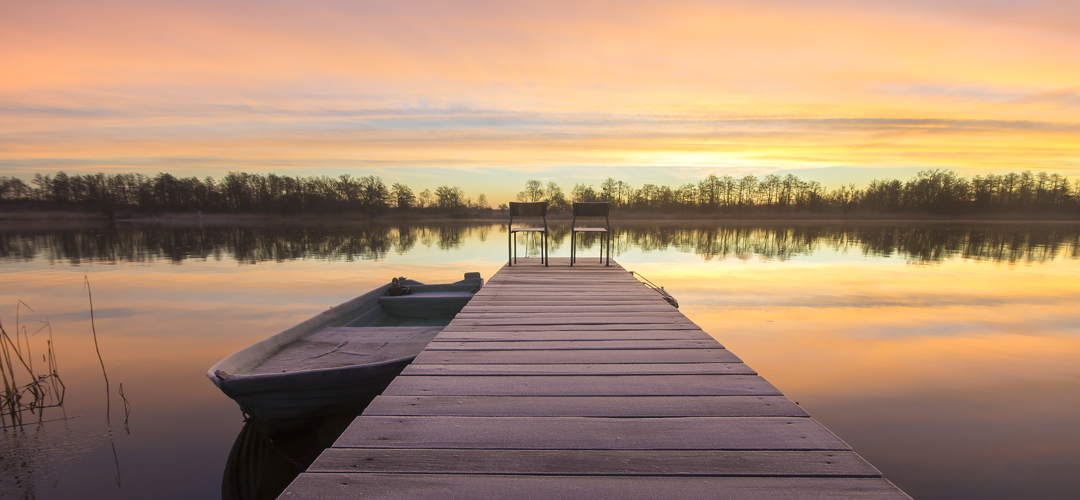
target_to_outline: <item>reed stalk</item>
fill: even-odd
[[[100,350],[96,333],[92,300],[92,295],[88,275],[84,275],[84,283],[88,294],[92,332],[96,352],[101,366],[106,387],[106,416],[107,424],[110,420],[111,410],[111,395],[109,389],[109,382]]]

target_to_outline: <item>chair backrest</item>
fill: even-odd
[[[544,226],[546,231],[547,224],[546,220],[547,202],[510,202],[510,218],[509,225],[512,231],[515,217],[534,218],[542,218]]]
[[[573,217],[608,217],[610,209],[610,202],[573,202]]]
[[[572,230],[576,225],[578,217],[595,218],[603,217],[605,220],[604,227],[610,231],[610,221],[609,216],[610,206],[610,202],[574,202],[572,208],[573,217],[571,226]]]
[[[543,202],[510,202],[509,206],[511,218],[516,217],[546,217],[547,205],[547,201]]]

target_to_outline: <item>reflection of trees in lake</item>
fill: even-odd
[[[890,227],[871,231],[861,228],[850,231],[866,255],[887,256],[899,255],[916,262],[935,262],[954,257],[967,259],[1011,262],[1047,262],[1058,256],[1077,258],[1080,238],[1077,226],[1060,226],[1018,225],[998,226],[994,225],[971,228],[937,227]]]
[[[820,237],[821,229],[808,227],[784,228],[773,228],[746,226],[718,227],[688,227],[676,228],[661,226],[620,228],[615,233],[616,247],[619,253],[634,247],[640,248],[646,252],[666,250],[670,248],[682,252],[699,254],[707,260],[734,258],[745,260],[756,257],[787,259],[795,255],[811,254]]]
[[[389,253],[405,254],[419,243],[444,249],[458,248],[473,234],[486,235],[491,228],[456,225],[394,226],[377,225],[296,227],[282,226],[244,227],[112,226],[69,230],[32,230],[0,231],[0,260],[32,260],[38,258],[48,259],[50,263],[65,262],[75,265],[88,261],[113,263],[169,261],[177,264],[189,259],[232,259],[245,263],[313,258],[332,260],[381,260]]]
[[[498,224],[406,224],[394,225],[247,226],[198,228],[181,226],[107,226],[76,229],[16,230],[0,231],[0,260],[11,261],[47,259],[52,263],[65,262],[76,265],[86,261],[114,263],[167,261],[179,264],[188,259],[234,259],[243,263],[300,259],[355,260],[381,260],[391,252],[401,255],[419,245],[447,250],[462,248],[469,240],[485,241],[495,232],[501,242],[506,236],[506,226]],[[613,255],[637,249],[647,252],[675,251],[698,254],[707,260],[766,258],[784,260],[813,253],[822,248],[860,252],[867,256],[899,257],[920,263],[955,258],[1012,262],[1043,262],[1059,257],[1080,258],[1080,226],[1069,224],[982,224],[963,227],[939,224],[909,224],[865,223],[707,226],[695,223],[615,227]],[[569,224],[551,224],[549,246],[553,254],[569,242]],[[519,255],[539,255],[541,239],[519,239]],[[585,233],[579,240],[579,250],[584,252],[598,244],[598,235]]]
[[[909,225],[901,226],[872,224],[814,225],[801,224],[793,226],[635,226],[618,228],[615,232],[615,247],[618,254],[637,248],[645,252],[673,250],[701,255],[705,260],[734,258],[744,260],[759,258],[787,260],[795,256],[812,254],[821,247],[842,251],[860,251],[866,256],[901,257],[917,263],[936,262],[955,257],[967,259],[1013,262],[1046,262],[1058,256],[1077,258],[1080,254],[1080,228],[1073,225],[984,225],[969,227],[934,225]],[[582,238],[583,249],[597,244],[596,238]]]
[[[543,242],[542,235],[539,233],[526,232],[517,234],[517,243],[522,247],[518,249],[518,257],[531,256],[539,256]],[[556,252],[562,247],[563,243],[569,243],[570,228],[569,225],[561,224],[549,224],[548,229],[548,248],[549,254]],[[501,232],[506,233],[505,226]]]

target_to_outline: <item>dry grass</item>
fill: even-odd
[[[38,423],[43,422],[45,408],[62,407],[64,399],[65,387],[58,374],[50,322],[45,321],[33,332],[20,323],[19,314],[23,306],[32,311],[30,307],[20,301],[17,305],[14,339],[0,323],[0,374],[4,385],[3,392],[0,396],[0,424],[4,429],[24,425],[26,413],[35,417]],[[46,341],[45,353],[40,356],[46,365],[43,372],[40,368],[35,371],[34,362],[35,357],[32,351],[30,338],[43,331],[48,331],[49,337]]]

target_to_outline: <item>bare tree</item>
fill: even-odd
[[[544,195],[543,186],[540,180],[528,180],[525,185],[525,189],[517,194],[516,199],[521,202],[537,202],[542,200]]]
[[[403,210],[412,208],[416,201],[416,197],[408,186],[400,183],[393,183],[391,190],[391,196],[395,203],[396,208]]]

